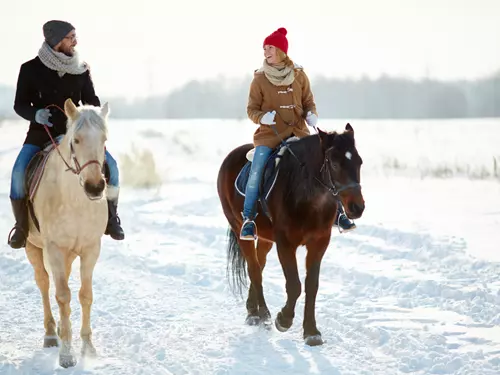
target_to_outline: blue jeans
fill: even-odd
[[[272,148],[260,145],[255,147],[255,149],[248,181],[245,190],[245,197],[243,211],[243,215],[245,218],[254,217],[255,204],[258,196],[260,184],[266,162],[272,152]]]
[[[11,178],[10,199],[23,199],[25,196],[25,173],[29,163],[36,153],[42,149],[36,145],[28,144],[24,144],[18,155],[13,167]],[[110,175],[109,184],[116,187],[119,187],[119,174],[117,164],[115,160],[106,149],[105,158],[110,170]]]
[[[13,167],[11,178],[10,198],[16,200],[25,198],[25,172],[30,161],[41,148],[35,145],[29,144],[24,144],[21,150],[18,155]]]
[[[106,148],[105,155],[105,159],[107,164],[109,168],[110,175],[109,180],[109,185],[116,187],[119,187],[119,173],[117,163],[113,157],[111,155]]]

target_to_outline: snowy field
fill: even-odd
[[[43,349],[43,313],[40,294],[24,251],[12,249],[5,244],[13,222],[8,195],[11,168],[27,129],[26,122],[4,122],[0,127],[0,282],[0,375],[34,374],[176,375],[305,374],[345,375],[440,374],[481,375],[500,374],[500,164],[500,119],[428,121],[350,121],[355,129],[358,149],[363,158],[362,185],[367,207],[354,232],[340,235],[335,229],[322,265],[316,309],[318,327],[327,343],[319,347],[306,347],[302,339],[303,294],[297,303],[295,323],[287,333],[244,326],[245,303],[230,294],[226,280],[226,222],[219,204],[215,182],[220,162],[231,149],[250,140],[255,126],[246,121],[224,120],[191,120],[133,121],[111,120],[108,150],[119,160],[122,185],[119,211],[127,238],[120,243],[104,237],[102,253],[94,273],[93,335],[99,358],[92,360],[78,358],[77,367],[65,369],[58,366],[57,348]],[[285,283],[275,251],[270,252],[264,275],[264,290],[273,318],[285,303]],[[81,310],[78,300],[79,263],[76,259],[70,281],[74,348],[79,355]],[[318,123],[323,130],[343,129],[346,121],[326,120]],[[304,249],[298,249],[299,269],[304,280]],[[58,317],[57,303],[52,295],[53,316]]]

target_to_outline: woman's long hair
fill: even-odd
[[[277,47],[275,47],[277,51],[277,54],[280,59],[280,61],[284,63],[286,65],[284,66],[294,67],[294,63],[289,57],[289,56],[280,49]]]

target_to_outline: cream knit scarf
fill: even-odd
[[[38,52],[38,56],[44,65],[50,69],[58,72],[59,76],[61,77],[65,74],[71,74],[76,75],[84,73],[88,69],[88,65],[80,60],[77,52],[75,52],[73,56],[68,56],[63,53],[57,52],[52,49],[45,41]]]
[[[294,68],[289,66],[285,66],[283,63],[272,66],[267,63],[264,58],[263,65],[259,70],[264,72],[266,77],[273,85],[278,86],[287,86],[292,84],[295,78]]]

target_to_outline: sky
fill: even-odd
[[[142,0],[128,3],[115,0],[86,0],[80,3],[63,0],[17,0],[6,5],[7,0],[0,0],[2,4],[0,19],[0,37],[4,49],[0,63],[0,84],[16,85],[20,64],[36,56],[43,41],[42,26],[49,19],[67,20],[75,26],[79,41],[78,49],[82,57],[90,64],[96,89],[100,95],[121,95],[131,98],[168,92],[193,79],[204,80],[225,76],[231,78],[250,76],[263,62],[262,44],[265,37],[278,28],[284,27],[288,29],[289,57],[303,67],[312,79],[319,76],[353,78],[365,76],[376,78],[383,74],[418,79],[424,77],[443,79],[475,79],[500,71],[500,0],[288,0],[284,2],[231,0]]]

